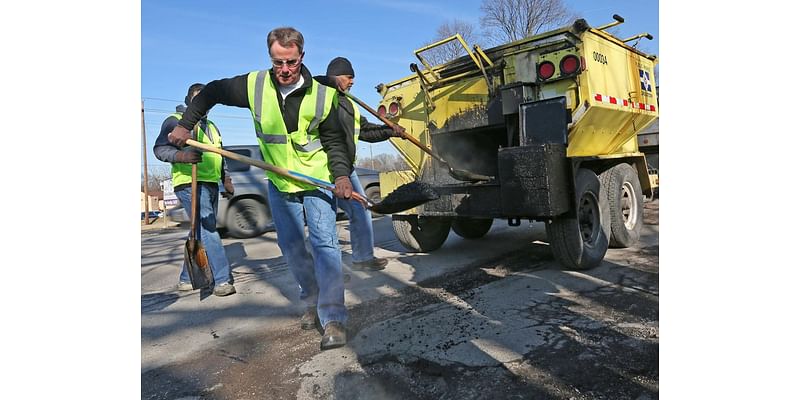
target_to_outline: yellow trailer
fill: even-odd
[[[401,126],[447,162],[441,163],[408,141],[393,137],[392,144],[411,166],[412,172],[381,174],[381,191],[385,194],[414,179],[433,185],[441,198],[392,217],[394,230],[401,243],[411,251],[433,251],[441,246],[451,230],[464,238],[475,239],[487,234],[495,218],[507,219],[510,225],[519,225],[521,219],[545,221],[552,252],[565,268],[584,269],[600,264],[609,246],[628,247],[637,241],[642,224],[643,200],[653,189],[644,155],[638,150],[637,134],[659,116],[654,71],[657,59],[629,45],[632,41],[653,37],[645,33],[621,40],[605,30],[625,21],[615,14],[615,22],[593,29],[581,18],[569,26],[485,50],[476,45],[469,48],[459,34],[414,51],[419,63],[412,63],[410,76],[376,86],[382,97],[377,112]],[[424,51],[451,41],[460,42],[468,55],[441,65],[431,66],[423,56]],[[448,173],[447,165],[491,178],[483,181],[458,181]]]

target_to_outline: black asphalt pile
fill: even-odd
[[[382,214],[391,214],[410,209],[430,201],[437,200],[440,196],[431,185],[421,182],[415,181],[402,185],[389,194],[380,202],[375,204],[371,209],[374,212]]]

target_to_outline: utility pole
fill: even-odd
[[[370,154],[370,158],[373,171],[375,168],[375,163],[372,150],[372,143],[369,144]]]
[[[144,215],[145,225],[149,225],[149,203],[148,182],[147,159],[147,149],[145,128],[144,111],[144,102],[142,98],[141,103],[141,110],[142,132],[143,153],[144,173],[144,182],[143,186],[144,190],[144,197],[145,211]]]

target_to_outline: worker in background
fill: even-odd
[[[320,346],[321,350],[345,346],[347,313],[344,301],[344,284],[336,224],[337,198],[349,199],[353,191],[350,176],[353,170],[352,159],[347,157],[347,143],[336,112],[332,112],[337,91],[318,84],[303,63],[304,38],[300,32],[288,26],[272,30],[267,37],[267,47],[273,68],[210,82],[189,106],[178,125],[169,136],[172,143],[182,146],[190,136],[189,131],[196,121],[216,104],[249,108],[253,116],[257,139],[264,159],[267,163],[336,184],[334,193],[267,171],[269,205],[276,229],[278,244],[300,289],[300,298],[308,306],[299,323],[302,329],[314,329],[318,320],[324,331]],[[305,247],[304,219],[307,223],[311,253]]]
[[[339,207],[348,215],[352,250],[352,269],[359,270],[382,270],[388,262],[385,258],[374,257],[374,237],[371,212],[358,202],[340,202]],[[355,163],[355,152],[359,140],[374,143],[387,140],[392,137],[402,137],[403,128],[398,125],[393,129],[388,126],[369,123],[365,117],[361,115],[357,104],[344,95],[340,93],[338,104],[338,116],[347,133],[348,147],[352,152],[351,157]],[[316,76],[315,79],[326,85],[337,89],[343,92],[348,92],[353,85],[355,75],[354,70],[349,60],[343,57],[337,57],[329,62],[325,76]],[[366,197],[365,192],[354,168],[349,178],[353,186],[353,190]]]
[[[229,197],[233,195],[234,188],[225,164],[224,158],[217,154],[208,152],[201,153],[190,148],[182,150],[169,142],[168,135],[177,125],[183,114],[184,107],[178,106],[176,112],[165,119],[153,148],[156,159],[172,164],[172,182],[175,193],[187,214],[191,216],[192,179],[191,174],[192,164],[198,164],[198,183],[197,187],[198,211],[197,219],[200,231],[200,240],[204,248],[214,276],[214,285],[213,294],[217,296],[227,296],[235,293],[230,267],[219,234],[216,230],[216,216],[218,208],[219,190],[218,184],[222,180],[225,191],[223,195]],[[220,132],[214,123],[206,118],[204,113],[202,118],[198,118],[198,137],[194,140],[219,148],[223,147]],[[193,291],[185,259],[176,288],[180,291]],[[204,88],[203,84],[197,83],[190,86],[185,99],[186,105],[190,105],[193,98]]]

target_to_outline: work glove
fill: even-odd
[[[399,137],[405,139],[405,129],[399,125],[395,124],[394,123],[391,127],[392,131],[392,135],[391,136],[395,137]]]
[[[336,197],[344,199],[349,199],[353,191],[352,184],[348,176],[340,176],[335,178],[335,188],[334,193]]]
[[[234,186],[230,177],[226,176],[224,180],[223,185],[225,190],[222,194],[223,197],[227,199],[231,199],[233,197],[234,193]]]
[[[183,147],[188,139],[192,138],[191,132],[187,129],[179,125],[177,125],[168,135],[168,139],[170,143],[174,145],[179,147]]]
[[[181,151],[177,151],[175,154],[175,159],[177,163],[188,163],[192,164],[201,162],[202,158],[201,154],[195,151],[189,150],[185,150]]]

